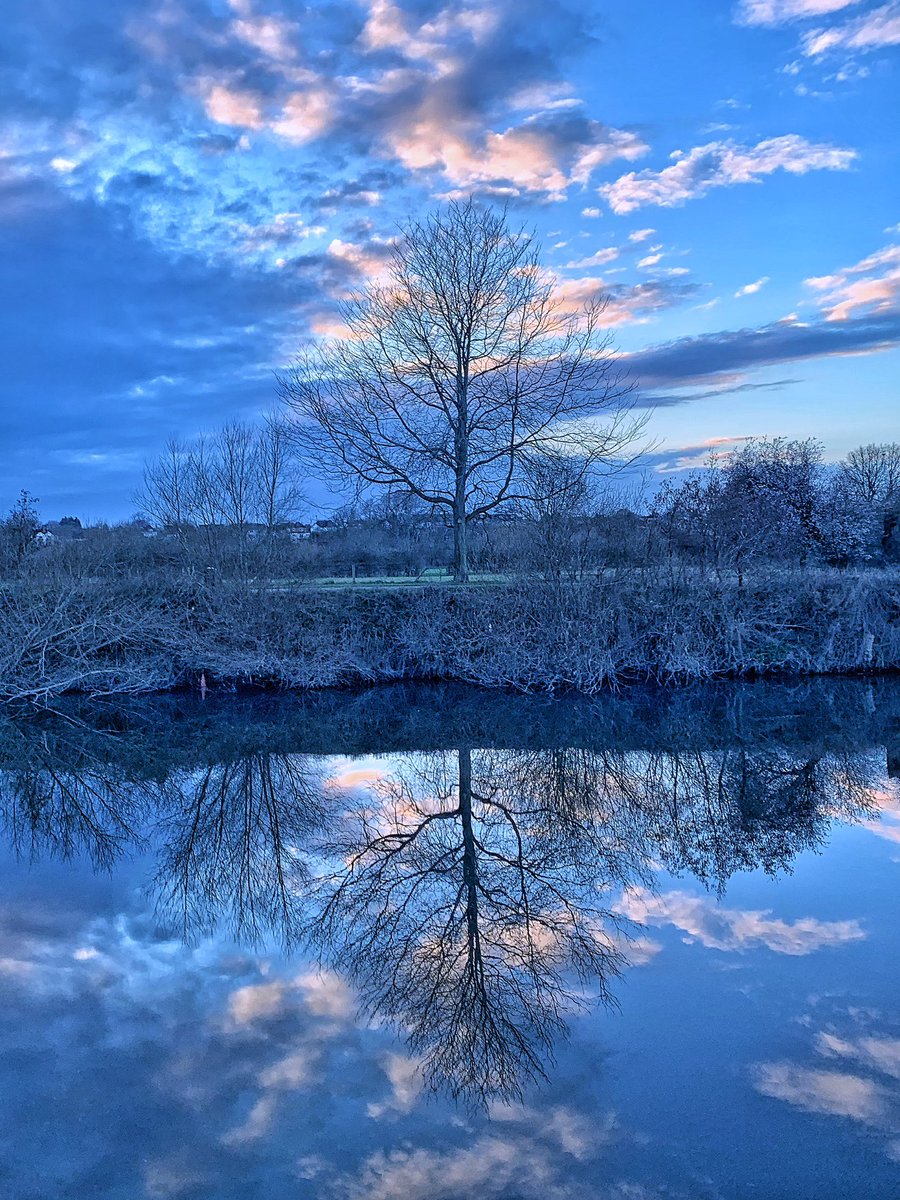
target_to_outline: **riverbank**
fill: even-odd
[[[453,681],[529,692],[577,691],[588,694],[628,681],[682,682],[759,676],[853,674],[900,670],[900,575],[896,572],[773,572],[740,584],[699,575],[632,572],[579,584],[527,581],[492,587],[348,589],[339,593],[230,584],[211,586],[190,579],[152,586],[140,578],[15,583],[4,588],[0,608],[0,699],[41,699],[71,692],[89,694],[153,693],[188,687],[304,689],[348,687],[387,681]]]

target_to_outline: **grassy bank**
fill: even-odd
[[[0,595],[0,698],[39,698],[70,692],[95,694],[152,692],[197,685],[202,673],[211,686],[249,685],[304,689],[398,680],[450,680],[529,691],[575,689],[589,694],[623,680],[685,681],[770,674],[860,673],[900,669],[900,574],[887,572],[816,571],[770,573],[740,585],[696,574],[634,573],[581,584],[554,584],[538,581],[488,587],[432,587],[287,590],[236,584],[209,586],[189,579],[151,586],[140,577],[36,583],[29,579],[7,585]]]

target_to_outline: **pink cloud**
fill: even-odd
[[[201,89],[205,111],[208,117],[219,124],[254,130],[260,129],[264,124],[261,100],[255,93],[218,83],[202,83]]]
[[[820,301],[828,321],[845,321],[861,310],[879,312],[890,311],[900,303],[900,245],[891,245],[831,275],[806,279],[806,285],[820,294]]]

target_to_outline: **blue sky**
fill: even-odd
[[[833,459],[861,441],[897,439],[900,308],[900,166],[897,135],[900,2],[871,0],[686,0],[682,3],[543,0],[301,3],[267,0],[6,0],[0,60],[0,274],[3,302],[0,424],[0,507],[7,509],[22,486],[39,496],[44,514],[118,519],[130,515],[143,461],[173,435],[188,438],[231,418],[254,419],[274,402],[273,376],[306,338],[333,329],[340,297],[379,271],[398,222],[446,196],[474,195],[509,203],[513,218],[534,227],[568,305],[605,291],[616,341],[653,409],[654,466],[666,472],[702,460],[711,446],[754,435],[817,436]]]

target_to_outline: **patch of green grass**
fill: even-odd
[[[274,590],[328,590],[367,589],[390,589],[444,586],[453,586],[454,582],[451,573],[443,568],[429,568],[417,576],[399,575],[357,575],[355,579],[349,576],[324,576],[307,579],[281,579],[271,581],[269,586]],[[506,574],[490,573],[472,573],[469,582],[469,586],[489,586],[507,583],[512,577]]]

